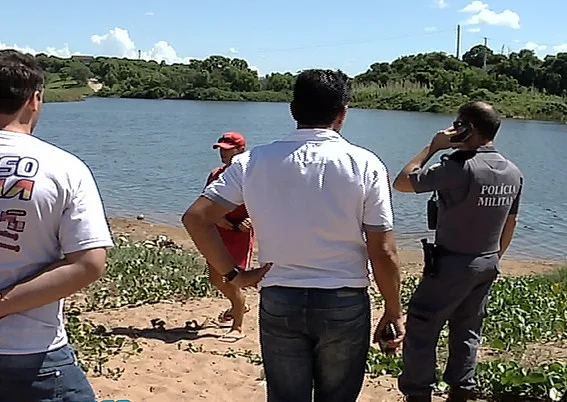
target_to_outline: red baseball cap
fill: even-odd
[[[244,148],[246,144],[244,136],[242,134],[235,132],[228,132],[223,134],[213,146],[213,150],[214,149],[220,148],[225,149]]]

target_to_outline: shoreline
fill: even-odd
[[[126,99],[149,100],[193,101],[198,102],[220,102],[243,103],[282,103],[286,104],[290,102],[279,99],[270,100],[260,99],[262,100],[251,99],[199,99],[177,98],[168,98],[132,97],[116,95],[98,95],[96,90],[93,94],[84,95],[81,100],[73,100],[73,99],[58,101],[59,103],[86,100],[90,98],[97,99]],[[414,113],[424,113],[438,115],[452,115],[452,112],[444,110],[436,111],[416,110],[389,108],[379,108],[366,105],[361,102],[353,102],[349,109],[366,110],[375,110]],[[554,118],[538,118],[515,114],[501,113],[503,120],[530,121],[546,123],[563,124],[567,124],[566,120]],[[54,103],[52,101],[48,103]]]
[[[135,241],[141,241],[159,236],[164,235],[176,243],[181,245],[185,250],[194,252],[200,254],[196,249],[191,239],[182,226],[153,221],[147,219],[139,220],[135,218],[125,217],[110,217],[109,215],[108,220],[112,232],[117,235],[124,235]],[[552,271],[566,264],[557,261],[549,260],[531,260],[521,259],[513,256],[507,257],[502,258],[501,269],[502,275],[526,275]],[[398,251],[401,267],[404,274],[417,274],[421,272],[423,259],[421,250],[417,249],[405,248],[398,246]],[[257,264],[257,245],[254,246],[254,263]]]

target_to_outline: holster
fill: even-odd
[[[424,257],[424,262],[423,275],[432,278],[436,277],[438,273],[438,256],[439,252],[437,244],[427,242],[427,239],[421,239]]]

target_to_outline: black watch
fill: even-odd
[[[224,281],[228,283],[232,281],[240,272],[244,271],[243,269],[238,266],[235,266],[230,272],[224,275]]]

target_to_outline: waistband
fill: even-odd
[[[266,289],[267,290],[271,289],[274,290],[285,290],[304,293],[307,294],[325,294],[350,293],[356,293],[363,294],[367,292],[367,287],[351,287],[329,288],[301,287],[290,287],[278,285],[268,286],[262,287],[262,290]]]
[[[436,252],[438,256],[442,257],[443,256],[452,256],[475,257],[482,257],[494,255],[498,254],[498,251],[476,252],[468,253],[452,251],[438,244],[435,244],[436,248]]]

